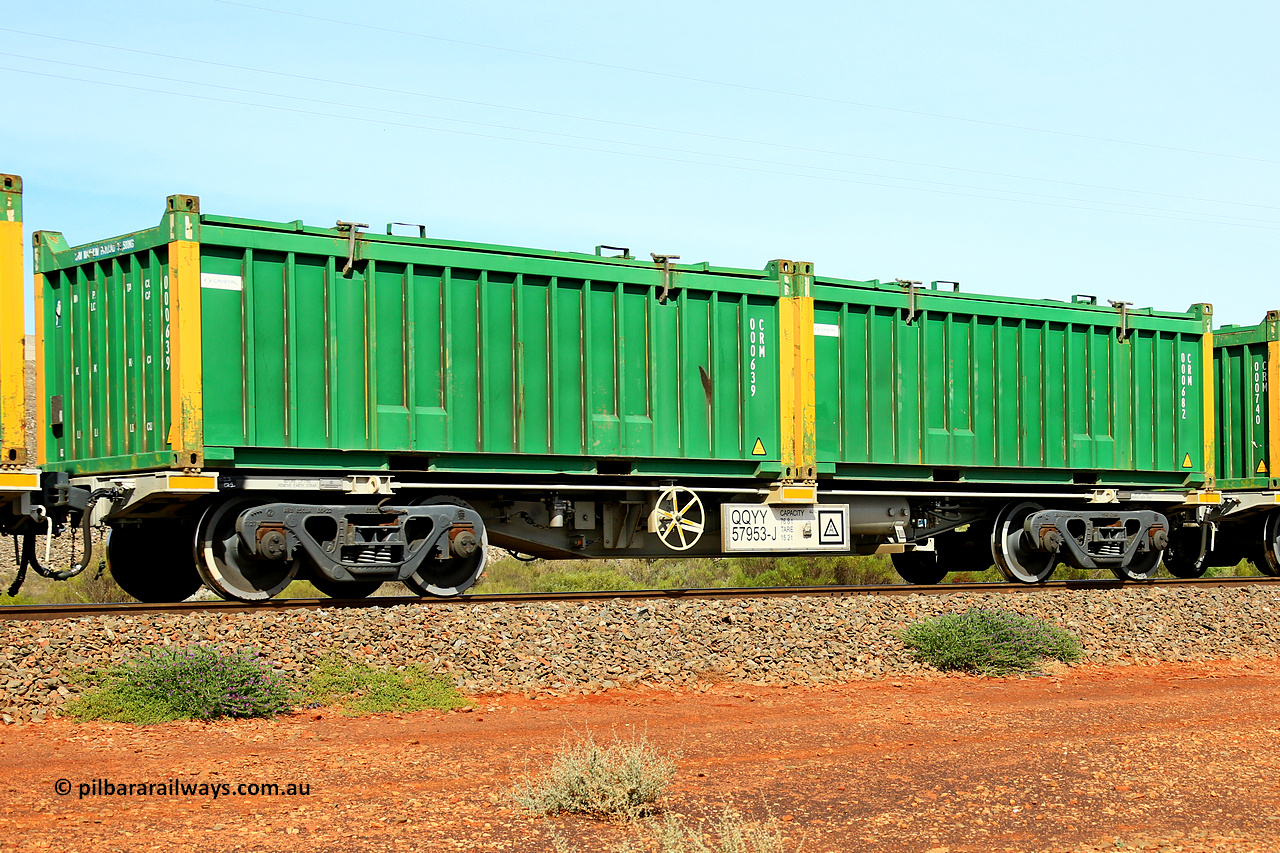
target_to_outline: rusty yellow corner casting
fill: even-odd
[[[814,298],[810,295],[813,279],[811,262],[778,262],[782,290],[779,301],[779,329],[781,460],[784,479],[812,480],[816,471],[816,455],[814,353]]]
[[[203,467],[203,440],[202,349],[200,259],[200,247],[198,242],[180,240],[169,243],[169,297],[171,321],[170,363],[171,413],[169,436],[174,468],[195,469]]]
[[[1202,336],[1203,378],[1201,385],[1204,395],[1203,405],[1204,417],[1204,471],[1206,488],[1213,488],[1216,469],[1216,418],[1214,404],[1214,349],[1212,331]]]
[[[1276,477],[1277,464],[1280,464],[1280,340],[1270,340],[1267,344],[1267,381],[1268,385],[1267,402],[1267,420],[1268,444],[1267,453],[1268,477]]]
[[[0,313],[0,465],[11,466],[26,463],[25,419],[24,342],[25,293],[23,229],[21,203],[22,186],[20,177],[0,174],[0,192],[3,196],[3,204],[0,208],[0,304],[5,308]]]

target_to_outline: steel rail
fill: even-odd
[[[1005,594],[1108,589],[1143,589],[1177,587],[1230,587],[1280,584],[1280,577],[1232,577],[1226,578],[1170,579],[1137,582],[1114,579],[1055,581],[1032,585],[1017,583],[957,583],[930,585],[891,584],[887,585],[605,591],[460,595],[454,598],[372,597],[361,599],[274,599],[260,603],[219,600],[169,603],[115,603],[0,606],[0,621],[34,621],[102,616],[159,615],[185,615],[203,612],[264,612],[313,609],[354,609],[420,605],[439,606],[505,603],[564,603],[619,600],[727,599],[859,595],[942,595],[964,593],[996,593]]]

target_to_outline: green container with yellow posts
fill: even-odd
[[[1214,331],[1215,379],[1219,401],[1217,416],[1219,484],[1225,490],[1276,489],[1280,484],[1273,467],[1280,464],[1280,432],[1270,428],[1280,416],[1280,326],[1280,312],[1270,311],[1262,323],[1255,326],[1227,326]]]
[[[1177,314],[1077,298],[1071,302],[991,297],[910,282],[852,281],[816,276],[812,262],[775,259],[759,270],[725,268],[607,246],[576,253],[454,241],[342,221],[330,228],[210,215],[193,196],[178,195],[154,228],[75,247],[50,231],[35,234],[41,465],[90,496],[111,529],[107,558],[120,584],[138,597],[170,600],[206,585],[225,597],[260,601],[302,576],[335,595],[359,596],[393,580],[422,595],[455,595],[476,582],[489,546],[545,558],[657,557],[757,553],[892,554],[901,574],[917,583],[993,563],[1017,581],[1040,582],[1060,563],[1147,578],[1177,529],[1201,526],[1186,497],[1213,484],[1215,447],[1208,305]]]
[[[782,286],[778,263],[762,272],[667,264],[370,233],[345,225],[326,229],[201,214],[194,197],[174,196],[159,227],[73,249],[57,233],[37,235],[46,400],[57,401],[44,433],[46,465],[78,475],[151,469],[327,469],[371,472],[403,467],[442,472],[776,476],[781,473],[777,353],[752,356],[753,338],[775,335]]]

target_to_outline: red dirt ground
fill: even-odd
[[[535,818],[516,809],[508,797],[513,776],[548,759],[568,733],[590,729],[601,740],[640,729],[663,750],[680,753],[678,774],[663,806],[696,821],[731,804],[750,817],[776,819],[790,842],[806,851],[1095,851],[1099,850],[1270,851],[1280,849],[1280,716],[1277,712],[1280,661],[1075,668],[1034,680],[922,676],[810,689],[764,688],[724,682],[697,692],[619,691],[579,698],[480,697],[475,712],[397,714],[352,719],[328,709],[280,719],[139,727],[57,721],[0,728],[0,848],[8,850],[316,850],[551,850],[550,830],[586,851],[609,851],[634,830],[578,817]],[[79,796],[97,778],[120,783],[301,783],[310,785],[309,796]],[[70,795],[55,792],[58,779],[70,782]]]

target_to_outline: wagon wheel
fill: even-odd
[[[1210,554],[1206,546],[1205,530],[1201,528],[1185,528],[1177,527],[1170,535],[1169,545],[1163,556],[1165,568],[1175,577],[1188,579],[1202,577],[1209,567]]]
[[[940,564],[939,553],[936,549],[931,551],[913,550],[894,553],[890,555],[894,568],[903,579],[911,584],[932,585],[940,583],[948,573],[947,569]]]
[[[990,540],[992,553],[995,564],[1008,580],[1029,584],[1043,583],[1052,575],[1058,561],[1058,554],[1036,549],[1024,529],[1024,522],[1031,515],[1044,509],[1041,505],[1031,502],[1009,503],[998,513],[994,522]]]
[[[700,540],[705,528],[706,518],[702,503],[695,493],[683,487],[670,486],[660,494],[655,505],[656,531],[659,538],[668,548],[679,551],[688,550]]]
[[[195,537],[196,568],[205,584],[226,600],[260,601],[269,599],[285,589],[297,576],[302,562],[298,557],[288,561],[264,559],[242,551],[236,524],[240,514],[258,504],[250,499],[213,504],[207,509],[197,525]]]
[[[1165,553],[1164,551],[1150,550],[1138,552],[1130,563],[1122,566],[1112,566],[1111,570],[1116,577],[1123,581],[1141,581],[1150,580],[1154,575]]]
[[[1274,511],[1267,514],[1261,526],[1261,541],[1256,552],[1251,559],[1260,572],[1269,576],[1280,576],[1280,511]]]
[[[111,526],[107,535],[105,546],[106,563],[113,579],[125,592],[144,603],[182,602],[201,588],[202,580],[196,568],[192,553],[193,529],[189,523],[178,521],[161,521],[130,525]]]
[[[482,525],[476,533],[476,549],[465,557],[456,555],[442,561],[428,555],[415,573],[402,581],[407,589],[416,596],[449,597],[460,595],[476,583],[485,568],[488,542],[486,529]],[[414,505],[450,505],[474,509],[468,502],[452,496],[437,496],[418,502]],[[417,542],[410,542],[411,550]],[[452,536],[449,543],[452,549],[453,540]]]

